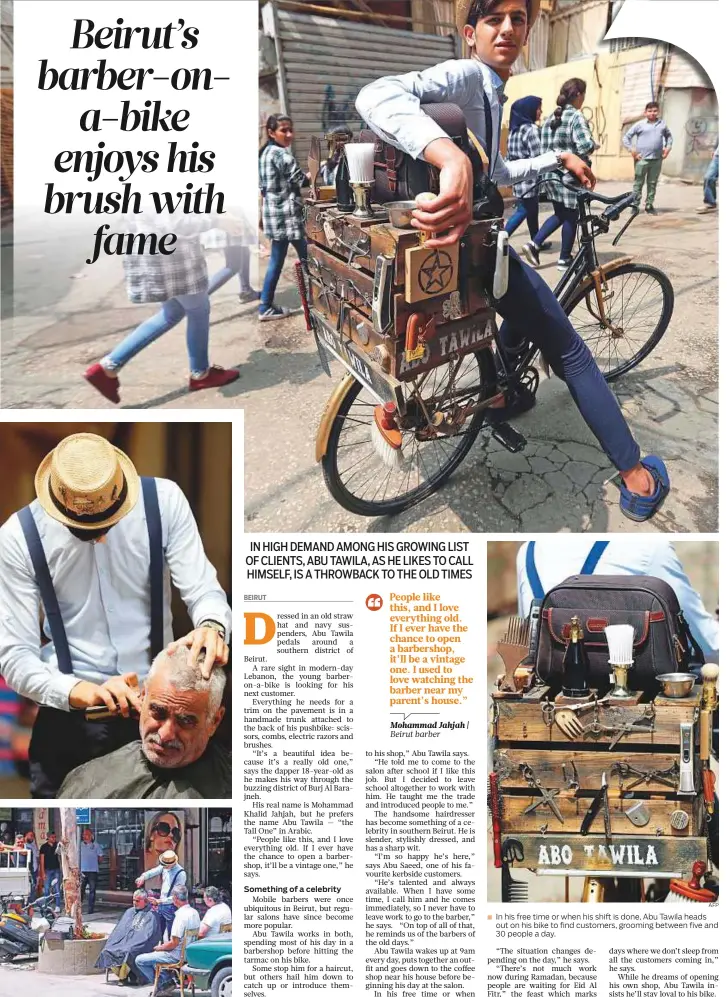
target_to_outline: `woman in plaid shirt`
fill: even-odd
[[[537,123],[540,119],[542,111],[542,98],[535,96],[527,96],[513,102],[510,115],[507,151],[507,161],[529,160],[540,155],[540,133]],[[535,238],[539,230],[538,211],[538,189],[535,180],[517,182],[512,185],[512,191],[517,200],[516,209],[506,224],[506,230],[511,236],[526,218],[531,239]]]
[[[597,148],[597,144],[581,111],[585,99],[586,83],[583,79],[573,78],[564,83],[559,94],[555,111],[548,117],[541,131],[541,152],[557,149],[573,152],[590,165],[590,154]],[[545,238],[561,223],[563,228],[560,257],[557,266],[559,270],[567,270],[572,261],[572,251],[576,236],[578,216],[576,195],[554,179],[542,185],[551,202],[557,222],[554,227],[549,218],[533,240],[523,246],[523,254],[533,266],[539,265],[539,253]],[[544,174],[545,178],[556,174]]]
[[[274,296],[290,243],[294,246],[300,259],[305,260],[307,256],[301,187],[310,181],[289,151],[294,138],[292,119],[282,115],[273,115],[268,118],[266,125],[268,139],[259,156],[259,184],[263,199],[262,212],[262,226],[264,234],[271,240],[270,260],[262,290],[258,317],[261,322],[284,318],[301,310],[293,310],[275,305]]]

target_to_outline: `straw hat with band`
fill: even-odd
[[[174,851],[170,850],[166,850],[161,854],[160,859],[160,863],[164,866],[170,867],[178,863],[178,856]]]
[[[55,520],[72,529],[94,531],[108,529],[117,523],[133,509],[139,497],[140,485],[139,475],[129,457],[102,437],[88,433],[79,433],[66,437],[42,461],[35,475],[35,487],[38,500],[46,513]]]
[[[467,22],[475,0],[456,0],[456,4],[455,19],[458,31],[461,35]],[[540,0],[525,0],[528,12],[528,26],[531,27],[539,15]]]

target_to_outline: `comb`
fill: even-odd
[[[497,652],[500,656],[505,666],[505,672],[501,679],[499,687],[501,691],[516,692],[517,688],[515,682],[515,671],[528,656],[529,648],[529,621],[519,617],[511,617],[508,622],[506,633],[496,646]]]

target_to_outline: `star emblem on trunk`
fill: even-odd
[[[451,256],[445,250],[435,249],[425,258],[419,270],[418,281],[420,289],[426,294],[435,295],[443,293],[447,287],[453,275],[453,264]]]

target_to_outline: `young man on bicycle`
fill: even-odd
[[[447,61],[424,71],[383,78],[362,89],[356,107],[369,126],[385,140],[440,169],[440,195],[413,212],[416,227],[440,234],[426,243],[431,246],[456,244],[472,220],[473,176],[469,159],[421,108],[421,103],[450,102],[462,108],[469,128],[489,156],[491,179],[510,185],[559,166],[568,171],[584,186],[592,189],[596,180],[588,166],[575,154],[554,150],[531,159],[505,163],[498,153],[505,82],[526,41],[539,9],[539,0],[456,0],[457,24],[469,48],[471,59]],[[585,421],[621,476],[621,512],[639,522],[654,515],[669,491],[669,478],[662,460],[654,455],[640,459],[640,452],[615,399],[589,351],[544,280],[510,249],[509,288],[495,306],[502,319],[501,340],[513,355],[532,340],[556,374],[565,381]],[[533,406],[534,396],[524,391],[513,397],[501,416],[509,418]],[[488,149],[486,100],[493,125]]]

